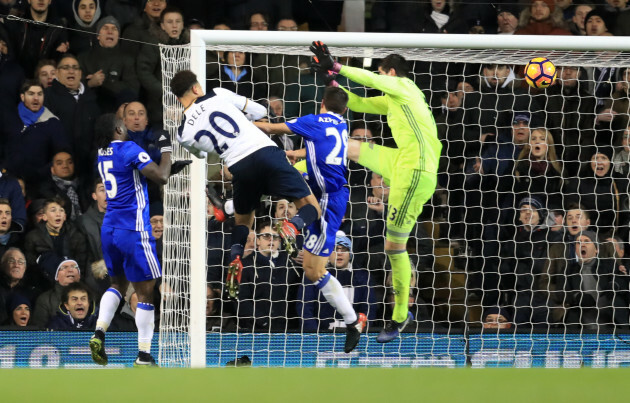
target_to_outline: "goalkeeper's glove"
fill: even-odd
[[[180,160],[172,163],[171,167],[170,176],[174,175],[180,172],[188,165],[192,163],[192,160]]]
[[[310,50],[314,53],[314,57],[312,58],[311,67],[316,71],[324,74],[330,70],[335,73],[339,73],[341,68],[341,64],[335,61],[335,60],[330,53],[327,46],[323,42],[319,41],[314,41],[310,47]]]
[[[166,133],[160,135],[157,142],[157,146],[160,150],[161,153],[172,153],[172,144],[168,134]]]

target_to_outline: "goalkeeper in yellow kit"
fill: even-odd
[[[385,250],[392,268],[395,305],[392,318],[377,337],[378,342],[385,343],[395,339],[413,317],[408,310],[409,291],[411,276],[411,266],[406,247],[407,240],[425,203],[430,199],[436,189],[438,165],[442,146],[438,139],[436,125],[423,93],[408,76],[409,69],[406,60],[400,55],[392,54],[381,60],[377,74],[365,70],[342,65],[334,60],[325,44],[315,41],[310,48],[314,55],[312,65],[314,70],[329,77],[340,74],[357,83],[382,91],[385,95],[367,98],[360,97],[345,89],[349,97],[347,108],[356,112],[385,115],[398,149],[350,140],[348,144],[348,158],[383,176],[390,189],[388,208]],[[329,85],[338,85],[333,79]]]

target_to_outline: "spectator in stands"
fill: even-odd
[[[606,147],[597,147],[592,149],[590,163],[585,165],[581,171],[579,177],[571,178],[566,182],[564,192],[567,199],[581,203],[589,210],[594,224],[600,233],[608,232],[609,233],[614,230],[619,209],[619,191],[613,179],[612,174],[611,160],[614,152],[612,147],[608,146]]]
[[[111,284],[111,280],[108,275],[103,256],[101,246],[101,228],[107,206],[106,190],[101,178],[99,176],[93,183],[91,197],[93,201],[85,213],[78,218],[77,225],[87,238],[88,244],[88,265],[85,270],[85,283],[95,292],[95,299],[99,298]]]
[[[9,200],[5,198],[0,198],[0,259],[4,254],[9,248],[22,247],[24,226],[12,219],[12,209]]]
[[[468,108],[464,108],[464,96],[459,96],[458,92],[452,83],[447,92],[443,92],[441,108],[433,110],[438,131],[438,136],[443,146],[443,150],[439,168],[438,183],[447,190],[447,213],[449,224],[449,229],[454,234],[464,234],[463,219],[465,211],[464,204],[465,194],[463,190],[463,186],[465,179],[464,169],[467,160],[474,159],[479,156],[481,145],[479,141],[480,135],[480,127],[473,119],[477,116]]]
[[[525,197],[520,200],[518,205],[519,211],[518,221],[515,234],[511,234],[503,228],[500,237],[502,241],[502,259],[500,272],[504,278],[500,287],[501,291],[515,290],[513,300],[515,308],[514,324],[538,327],[543,327],[552,322],[548,297],[549,281],[547,274],[549,264],[548,257],[548,247],[550,242],[557,241],[560,235],[556,232],[551,232],[546,224],[547,212],[539,197]],[[506,282],[505,277],[512,278]]]
[[[53,81],[56,77],[56,67],[57,63],[53,60],[49,59],[44,59],[39,61],[36,67],[34,76],[41,84],[42,88],[47,88],[51,86]]]
[[[156,251],[161,265],[162,262],[163,240],[162,236],[164,231],[164,212],[163,205],[161,201],[157,200],[152,202],[149,207],[150,222],[152,229],[152,235],[156,240]]]
[[[628,0],[606,0],[606,4],[607,3],[604,7],[604,9],[610,12],[614,13],[618,13],[622,11],[630,10],[630,6],[628,4]]]
[[[43,88],[47,88],[51,86],[53,81],[57,78],[57,63],[53,60],[49,59],[40,60],[35,69],[35,79],[38,80],[42,87]]]
[[[554,0],[532,0],[529,7],[523,10],[520,15],[519,22],[519,29],[514,33],[518,35],[572,35],[566,28],[561,8],[556,8]]]
[[[574,9],[575,11],[569,23],[569,29],[573,35],[579,35],[583,36],[586,35],[585,18],[588,13],[593,10],[593,6],[589,4],[577,4]]]
[[[159,19],[159,27],[155,26],[150,29],[152,35],[145,40],[146,44],[143,45],[137,57],[137,75],[142,88],[146,95],[147,103],[147,108],[152,125],[161,125],[162,121],[162,95],[163,91],[162,84],[162,73],[160,56],[160,52],[158,44],[175,45],[182,45],[190,42],[190,31],[184,27],[184,17],[180,10],[171,6],[167,6],[161,13]]]
[[[31,318],[32,306],[32,302],[27,298],[19,293],[12,294],[7,302],[7,312],[9,319],[6,325],[1,327],[2,330],[25,330],[34,328]]]
[[[91,298],[89,289],[82,282],[75,282],[64,288],[62,295],[62,305],[60,305],[59,310],[46,326],[49,330],[94,330],[98,316],[96,308]]]
[[[569,326],[576,325],[583,329],[598,329],[615,325],[628,325],[628,305],[627,296],[628,290],[619,289],[616,276],[620,273],[613,257],[603,255],[600,251],[600,246],[596,234],[591,231],[583,231],[577,238],[576,243],[577,257],[567,269],[566,298],[567,312],[565,318],[565,324]]]
[[[477,122],[481,127],[481,142],[486,143],[498,141],[497,136],[499,132],[510,127],[513,121],[514,112],[524,112],[529,114],[530,126],[535,127],[542,127],[544,117],[538,102],[529,95],[526,91],[519,87],[514,70],[511,66],[498,64],[482,65],[482,76],[480,86],[480,93],[467,93],[464,108],[471,110],[471,114],[476,112],[479,116],[472,116],[472,121]]]
[[[301,281],[298,270],[291,266],[284,251],[279,251],[280,239],[276,232],[267,221],[257,226],[257,249],[255,253],[243,261],[244,268],[242,274],[238,305],[239,329],[251,331],[284,331],[297,328],[297,315],[293,303],[296,299],[297,288]]]
[[[63,200],[63,204],[69,219],[73,221],[80,217],[88,203],[86,199],[86,195],[75,174],[75,168],[72,155],[65,151],[60,151],[53,156],[51,165],[50,172],[37,187],[37,189],[32,191],[33,198],[50,199],[48,198],[58,197]]]
[[[131,24],[140,18],[142,10],[143,4],[135,0],[109,0],[105,2],[105,15],[111,16],[117,19],[122,27],[121,33]],[[127,38],[129,37],[125,36],[123,37]]]
[[[12,220],[16,222],[20,225],[25,228],[27,223],[27,216],[25,202],[23,194],[21,190],[21,186],[18,180],[6,174],[3,174],[0,169],[0,198],[7,199],[10,205],[12,214]]]
[[[619,115],[614,118],[616,121],[620,116],[625,119],[624,123],[628,123],[628,117],[630,114],[630,67],[626,67],[619,70],[619,78],[615,85],[615,90],[612,97],[613,97],[611,108],[615,113]]]
[[[148,153],[152,160],[157,161],[161,159],[161,151],[158,142],[162,137],[170,138],[170,134],[162,129],[161,121],[159,124],[149,124],[149,118],[145,106],[139,102],[130,102],[123,108],[122,119],[127,127],[129,139],[137,144],[141,147]],[[161,186],[149,180],[148,183],[149,201],[161,200]]]
[[[546,129],[539,128],[532,131],[528,143],[524,145],[516,160],[514,168],[514,182],[512,187],[502,189],[508,192],[513,192],[515,201],[530,195],[537,195],[546,206],[555,199],[560,202],[562,197],[560,193],[563,182],[563,169],[561,161],[558,159],[552,134]]]
[[[36,228],[27,233],[25,243],[25,252],[28,265],[34,268],[39,268],[39,272],[35,274],[36,280],[46,286],[53,283],[58,261],[65,255],[76,261],[80,267],[87,267],[88,253],[85,237],[72,222],[66,220],[66,215],[63,205],[63,201],[59,199],[48,199],[44,204],[44,215],[43,222],[39,223]]]
[[[290,202],[286,199],[281,199],[276,202],[275,206],[274,219],[283,219],[290,220],[297,213],[297,209],[294,203]]]
[[[458,14],[458,10],[454,7],[452,2],[450,3],[444,0],[432,0],[425,5],[424,12],[419,16],[418,24],[420,29],[416,32],[429,33],[468,33],[468,25],[465,19]]]
[[[250,30],[258,30],[267,31],[269,26],[269,17],[263,13],[257,11],[249,15],[248,20],[248,26]]]
[[[489,307],[484,310],[483,323],[483,329],[508,329],[512,327],[511,318],[508,312],[505,308],[495,307]]]
[[[515,33],[518,27],[519,17],[521,11],[521,7],[516,4],[500,4],[497,8],[497,34],[507,35],[511,35]]]
[[[626,3],[626,8],[618,13],[615,25],[614,35],[618,36],[630,36],[630,9],[628,9],[628,3]]]
[[[273,95],[269,97],[269,107],[272,114],[274,115],[272,119],[273,119],[272,123],[281,123],[285,121],[284,114],[284,103],[282,99],[277,96]]]
[[[469,162],[466,168],[465,197],[464,204],[467,210],[465,216],[465,238],[472,257],[467,262],[470,267],[479,269],[483,268],[483,276],[495,276],[493,281],[483,281],[479,276],[480,272],[473,275],[470,280],[479,282],[474,287],[496,283],[500,263],[496,258],[499,254],[499,223],[503,224],[506,216],[504,211],[503,215],[500,208],[506,204],[507,193],[497,190],[511,187],[505,182],[511,179],[509,175],[513,170],[515,160],[529,140],[531,115],[527,112],[513,112],[511,131],[500,129],[497,142],[490,142],[482,147],[481,156]],[[484,306],[492,306],[498,303],[498,292],[491,286],[492,290],[488,289],[484,293]]]
[[[620,147],[616,147],[612,162],[613,176],[615,183],[620,194],[620,214],[618,227],[620,236],[627,240],[628,229],[630,218],[630,124],[622,133],[621,143]]]
[[[32,302],[40,290],[34,286],[31,280],[30,270],[27,272],[27,263],[24,255],[20,249],[16,248],[9,248],[0,259],[0,300],[4,301],[6,307],[6,301],[9,296],[14,293],[20,293],[25,296]]]
[[[86,76],[87,85],[96,91],[99,105],[102,112],[113,112],[122,103],[137,99],[140,84],[136,75],[134,60],[122,51],[119,45],[120,25],[116,19],[110,16],[100,20],[96,26],[97,40],[93,47],[78,57],[83,72]]]
[[[514,112],[513,117],[511,132],[501,131],[496,144],[490,144],[484,148],[480,157],[475,160],[474,164],[469,164],[466,169],[467,173],[478,173],[480,176],[469,176],[467,180],[469,188],[476,188],[478,184],[482,190],[496,189],[497,181],[501,179],[505,179],[506,174],[513,170],[513,165],[517,157],[528,143],[530,135],[530,123],[531,115],[526,112]],[[484,139],[492,134],[486,134],[485,137]],[[510,186],[503,185],[503,189]]]
[[[351,300],[355,312],[365,314],[370,324],[376,317],[376,301],[371,280],[368,271],[353,264],[352,259],[352,241],[340,230],[336,235],[335,250],[329,257],[329,270],[339,281],[347,294],[351,296]],[[297,314],[301,316],[302,330],[311,332],[326,329],[345,328],[345,324],[340,315],[336,313],[335,308],[330,305],[314,284],[305,277],[298,290]]]
[[[287,87],[297,85],[302,69],[308,66],[308,58],[302,57],[296,55],[276,54],[271,53],[269,54],[252,54],[252,68],[255,81],[269,83],[269,93],[278,97],[282,97],[286,92]],[[276,24],[276,30],[287,33],[288,36],[292,32],[297,32],[298,26],[295,20],[290,17],[281,17]]]
[[[123,41],[121,45],[123,51],[133,58],[136,58],[140,52],[143,43],[146,42],[154,43],[158,40],[156,35],[160,29],[160,15],[167,6],[167,0],[143,0],[144,4],[144,8],[140,17],[135,19],[123,32],[122,37]],[[125,13],[117,13],[113,16],[121,22],[128,18]],[[126,26],[125,22],[122,22],[120,26]],[[119,4],[123,1],[117,1]],[[119,6],[123,6],[121,3]],[[129,5],[123,5],[128,7]]]
[[[594,83],[594,88],[593,92],[597,100],[597,104],[600,108],[599,112],[605,112],[602,107],[605,103],[611,99],[614,88],[613,84],[616,80],[616,76],[619,69],[615,67],[597,67],[593,69],[591,79]],[[613,21],[609,13],[602,8],[595,8],[586,15],[585,20],[585,25],[586,35],[591,36],[611,36],[612,26]],[[598,116],[598,123],[602,119],[609,122],[613,116]]]
[[[51,87],[44,90],[44,103],[51,112],[59,117],[70,144],[75,165],[75,170],[79,176],[79,181],[83,185],[89,186],[94,175],[96,155],[96,149],[93,145],[94,141],[94,124],[96,119],[100,114],[100,110],[95,92],[81,82],[82,72],[78,59],[72,55],[68,54],[59,60],[57,68],[57,78],[53,83]]]
[[[566,21],[570,20],[571,18],[574,14],[575,9],[575,5],[573,4],[573,0],[555,0],[555,6],[561,10],[563,15],[563,19]]]
[[[563,162],[565,171],[567,177],[576,176],[580,166],[580,162],[587,160],[590,156],[583,155],[587,147],[594,144],[595,135],[594,131],[596,100],[587,90],[586,71],[578,66],[562,66],[558,74],[558,84],[547,89],[547,97],[545,109],[547,116],[547,126],[554,136],[558,149],[558,154]]]
[[[50,277],[54,277],[55,282],[53,288],[39,295],[35,304],[35,309],[32,316],[32,324],[37,327],[45,327],[53,317],[55,317],[60,308],[62,297],[65,287],[73,283],[81,281],[81,271],[76,261],[67,257],[63,257],[57,261],[56,273]]]
[[[256,81],[253,75],[251,65],[250,55],[244,52],[229,51],[225,52],[226,64],[221,67],[218,73],[218,77],[211,77],[208,83],[209,88],[218,87],[224,88],[251,99],[261,99],[267,97],[267,86],[266,81]]]
[[[96,28],[97,23],[101,17],[101,9],[99,0],[72,0],[72,8],[74,20],[69,23],[70,30],[68,35],[70,48],[74,54],[78,55],[91,49],[95,44],[95,33],[99,32]]]
[[[587,36],[612,36],[612,17],[610,13],[601,8],[597,8],[592,10],[586,15],[585,20],[585,30]]]
[[[17,60],[24,70],[27,77],[32,78],[38,61],[42,59],[56,59],[69,50],[69,45],[66,30],[61,27],[63,24],[49,8],[52,0],[30,0],[28,9],[24,18],[35,22],[12,20],[6,21],[6,27],[9,34],[12,49],[15,53]]]
[[[36,80],[29,80],[22,87],[20,97],[21,101],[15,111],[8,116],[4,123],[3,131],[6,138],[6,143],[4,167],[11,173],[19,176],[25,180],[27,189],[30,193],[32,187],[48,174],[50,162],[54,154],[68,147],[62,122],[44,105],[46,99],[44,90]]]

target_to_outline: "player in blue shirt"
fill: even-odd
[[[362,314],[357,315],[337,279],[326,270],[328,257],[335,248],[335,239],[345,213],[349,195],[347,184],[347,153],[348,131],[347,124],[342,115],[347,109],[348,96],[341,88],[329,87],[325,90],[319,114],[304,116],[285,123],[274,124],[268,123],[254,123],[267,134],[298,134],[306,140],[307,182],[320,203],[322,214],[320,220],[315,221],[306,228],[304,240],[304,253],[303,267],[307,278],[314,283],[323,294],[328,302],[343,316],[346,327],[345,353],[352,351],[359,341],[360,335],[366,325],[366,317]]]
[[[116,118],[114,114],[105,114],[96,121],[96,136],[98,149],[98,169],[106,188],[108,207],[102,224],[101,235],[103,256],[113,285],[102,295],[96,330],[89,343],[93,360],[100,365],[107,365],[107,359],[104,345],[105,333],[131,281],[138,298],[138,304],[135,319],[138,331],[139,354],[133,366],[156,365],[150,353],[154,324],[153,291],[156,279],[161,277],[161,268],[157,257],[155,239],[152,235],[149,214],[147,187],[147,178],[159,184],[165,184],[171,172],[171,144],[168,138],[160,139],[161,159],[159,165],[152,161],[148,154],[137,144],[128,140],[127,130],[122,120]]]

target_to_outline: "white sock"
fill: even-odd
[[[120,292],[114,288],[108,288],[102,297],[100,303],[99,314],[96,325],[96,330],[100,330],[106,332],[109,326],[122,299]]]
[[[315,283],[330,304],[343,316],[344,321],[348,326],[357,320],[357,315],[353,308],[351,303],[344,292],[342,287],[338,280],[327,271],[326,274]]]
[[[154,330],[154,305],[152,304],[139,302],[137,306],[135,321],[138,331],[138,343],[139,351],[149,353],[150,355],[151,346]]]

